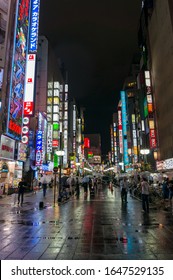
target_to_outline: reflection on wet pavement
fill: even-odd
[[[173,259],[173,246],[171,242],[173,231],[173,217],[171,212],[161,210],[151,206],[150,214],[145,214],[141,212],[141,202],[129,196],[127,204],[121,204],[119,189],[115,189],[112,193],[109,188],[100,186],[95,198],[90,199],[89,194],[85,200],[82,191],[79,199],[73,198],[69,201],[61,205],[56,204],[54,208],[53,197],[53,189],[48,190],[43,209],[39,209],[39,202],[43,200],[41,191],[36,194],[26,194],[23,207],[19,207],[14,203],[15,199],[13,195],[0,200],[0,211],[1,215],[0,222],[0,259],[7,259],[98,259],[155,259]]]

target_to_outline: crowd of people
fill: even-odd
[[[137,191],[140,197],[141,197],[142,205],[142,211],[146,213],[149,213],[149,202],[151,199],[151,197],[153,189],[153,180],[150,179],[152,178],[147,178],[147,176],[143,176],[137,175],[139,176],[130,176],[129,178],[126,176],[120,178],[118,184],[120,188],[121,193],[121,197],[122,203],[128,203],[127,199],[127,195],[129,191],[130,196],[134,196],[134,198]],[[160,194],[159,199],[164,202],[164,206],[170,206],[172,209],[173,203],[172,204],[173,192],[173,178],[172,180],[167,177],[163,177],[163,178],[162,182],[157,182],[156,186],[154,187],[155,189],[155,194]]]
[[[122,203],[127,204],[128,202],[128,192],[130,196],[135,196],[136,189],[140,195],[142,203],[142,211],[149,214],[149,205],[151,194],[151,190],[153,183],[151,179],[144,176],[136,175],[138,176],[124,176],[120,178],[115,180],[117,185],[120,187],[121,197]],[[91,176],[77,177],[79,176],[63,176],[60,183],[61,187],[61,191],[59,193],[61,200],[65,199],[69,199],[73,194],[78,199],[80,195],[81,186],[83,189],[84,197],[87,197],[88,193],[93,197],[97,193],[98,187],[102,183],[101,177]],[[173,188],[173,178],[171,181],[168,177],[164,177],[162,182],[159,183],[157,187],[161,190],[163,202],[168,202],[172,208]],[[43,198],[47,197],[46,196],[47,188],[54,186],[54,178],[45,174],[41,175],[39,180],[34,177],[33,184],[33,190],[37,186],[43,190]],[[23,204],[24,199],[24,195],[25,189],[27,185],[23,177],[20,183],[19,181],[18,190],[18,204]],[[110,189],[113,189],[113,184],[114,180],[111,179],[109,185]],[[57,180],[57,188],[59,185],[58,178]]]

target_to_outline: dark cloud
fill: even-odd
[[[41,1],[40,33],[46,35],[52,44],[58,56],[64,62],[65,66],[68,71],[70,95],[76,98],[79,104],[86,107],[86,133],[100,132],[102,137],[103,151],[107,152],[110,148],[109,128],[112,121],[112,115],[116,108],[119,95],[124,80],[128,73],[131,61],[134,53],[137,49],[137,34],[140,12],[141,0],[90,0],[86,1],[72,0],[65,0],[61,1],[53,0]]]

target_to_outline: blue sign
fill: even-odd
[[[126,107],[126,96],[125,91],[121,91],[121,95],[122,109],[122,122],[123,138],[123,151],[124,165],[128,165],[129,164],[128,151],[127,134],[127,118],[126,114],[127,116]]]
[[[39,24],[39,16],[40,4],[40,0],[31,0],[31,13],[30,26],[29,43],[29,52],[34,53],[38,52],[37,51],[38,40]]]

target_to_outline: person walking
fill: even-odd
[[[79,180],[77,176],[76,180],[75,189],[76,193],[76,197],[79,198],[80,193],[80,189]]]
[[[170,206],[172,209],[172,205],[173,191],[173,178],[171,181],[170,179],[168,183],[169,193],[169,200]]]
[[[47,196],[46,195],[47,185],[48,182],[47,180],[47,176],[45,173],[45,175],[41,177],[41,181],[43,190],[43,197]]]
[[[127,177],[124,177],[120,182],[121,196],[122,203],[123,202],[128,203],[127,201],[127,197],[128,187]]]
[[[24,182],[24,178],[22,178],[18,185],[18,206],[20,203],[22,207],[24,199],[24,194],[25,188],[27,185],[25,181]]]
[[[146,213],[149,213],[149,183],[147,182],[147,178],[143,177],[142,180],[141,184],[142,202],[142,211]]]
[[[169,190],[168,186],[169,182],[169,178],[165,177],[164,178],[162,184],[162,193],[164,202],[168,197],[169,199]]]

